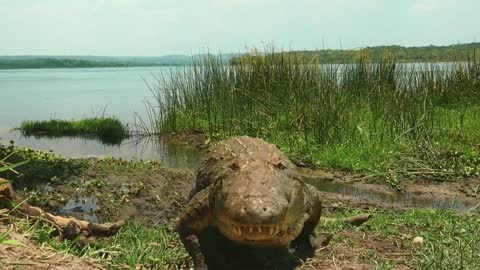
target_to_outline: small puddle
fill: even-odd
[[[454,209],[463,212],[471,212],[480,213],[477,205],[460,201],[455,198],[449,199],[436,199],[432,197],[427,197],[427,195],[421,196],[409,192],[388,193],[380,192],[362,188],[347,184],[330,182],[312,177],[304,176],[304,180],[308,183],[314,186],[321,191],[345,195],[363,199],[371,202],[400,207],[432,208],[447,209]]]
[[[97,215],[96,216],[96,211],[99,210],[98,199],[93,197],[80,197],[76,199],[72,199],[68,200],[64,207],[59,210],[59,214],[69,216],[75,216],[80,215],[85,220],[96,223],[99,223],[99,219]]]

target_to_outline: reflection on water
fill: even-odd
[[[177,168],[187,168],[194,169],[198,167],[202,154],[195,145],[187,145],[175,143],[163,138],[158,139],[133,137],[124,141],[120,144],[116,145],[106,145],[99,141],[85,138],[65,137],[48,138],[44,137],[24,137],[18,132],[8,132],[9,137],[0,139],[0,143],[9,144],[10,139],[14,141],[16,146],[33,148],[33,149],[45,151],[51,151],[66,157],[76,158],[79,157],[110,157],[121,158],[127,160],[156,160],[170,167]]]
[[[99,219],[95,213],[99,208],[98,203],[98,199],[91,197],[80,197],[78,198],[69,200],[64,207],[60,209],[59,214],[67,216],[73,216],[76,214],[81,214],[83,217],[83,219],[91,222],[98,223]]]
[[[122,144],[122,142],[126,140],[126,138],[113,136],[109,136],[87,135],[77,135],[73,136],[69,135],[60,135],[42,134],[30,135],[22,134],[22,137],[27,138],[33,137],[33,138],[38,140],[45,139],[53,140],[54,141],[60,138],[70,138],[77,139],[90,140],[94,140],[100,142],[102,145],[107,146],[118,146]]]

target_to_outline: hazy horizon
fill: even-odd
[[[201,54],[204,52],[197,52],[199,53],[191,54],[187,53],[183,54],[177,54],[155,55],[105,55],[83,54],[32,54],[26,55],[24,54],[0,55],[0,57],[25,57],[48,56],[61,57],[65,56],[72,57],[109,57],[113,58],[117,57],[124,58],[144,58],[177,57],[181,57]],[[422,47],[435,46],[439,47],[441,46],[460,45],[474,43],[480,43],[476,41],[477,42],[471,42],[448,44],[429,44],[413,46],[403,46],[406,47]],[[344,50],[348,50],[352,49],[372,47],[383,46],[402,46],[398,44],[379,44],[376,45],[352,48],[343,48]],[[247,49],[237,52],[220,51],[212,54],[233,55],[240,53],[246,53]],[[322,48],[316,48],[314,49],[300,49],[303,50],[311,51],[316,50],[322,50]],[[326,48],[326,50],[331,49],[336,50],[341,48]]]
[[[328,1],[302,0],[211,0],[201,1],[185,0],[181,1],[129,0],[21,0],[17,1],[0,0],[0,56],[40,55],[153,57],[175,55],[189,55],[205,52],[229,54],[247,51],[248,47],[272,44],[279,48],[298,50],[333,49],[348,49],[386,45],[414,46],[447,45],[476,42],[479,36],[480,20],[476,19],[476,11],[480,10],[480,2],[473,0],[409,0],[392,2],[384,0],[350,0]]]

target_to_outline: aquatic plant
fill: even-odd
[[[15,147],[13,143],[7,146],[0,144],[0,177],[11,180],[16,187],[25,187],[32,186],[39,183],[54,182],[59,182],[64,181],[69,175],[76,175],[84,169],[87,165],[86,160],[76,159],[67,159],[53,153],[39,151],[27,148],[23,148]]]
[[[129,137],[129,131],[128,126],[124,124],[118,119],[114,117],[94,117],[80,120],[68,120],[52,119],[45,121],[25,121],[16,129],[26,136],[36,136],[53,137],[68,136],[91,137],[95,137],[99,139],[104,143],[109,144],[119,144],[124,139]]]

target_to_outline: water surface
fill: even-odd
[[[115,116],[125,123],[133,124],[135,113],[145,118],[145,102],[153,99],[145,81],[152,84],[157,76],[166,75],[173,67],[130,67],[128,68],[95,68],[0,70],[0,143],[7,144],[12,140],[19,146],[54,152],[69,157],[101,157],[110,156],[128,159],[138,159],[159,160],[173,167],[187,167],[196,166],[198,158],[198,151],[189,147],[172,145],[167,142],[144,141],[138,142],[133,139],[114,146],[104,145],[96,140],[76,138],[57,138],[51,139],[45,138],[23,137],[17,132],[9,132],[12,128],[17,127],[23,120],[47,120],[52,118],[69,119],[79,119],[98,115],[104,111],[110,116]]]

